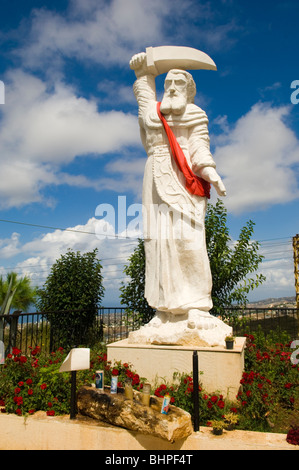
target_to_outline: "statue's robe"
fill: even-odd
[[[146,264],[145,296],[149,304],[158,311],[185,314],[191,309],[209,311],[212,307],[211,293],[212,281],[206,246],[204,221],[206,210],[207,198],[194,195],[187,191],[185,178],[178,168],[172,156],[168,140],[157,111],[157,105],[154,76],[148,75],[135,80],[134,91],[139,107],[139,122],[142,141],[148,156],[145,168],[143,184],[143,218]],[[170,114],[165,117],[184,153],[189,166],[196,175],[202,167],[216,167],[210,151],[207,115],[195,104],[188,104],[183,115]]]

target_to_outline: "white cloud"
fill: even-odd
[[[249,297],[253,300],[261,300],[270,297],[296,296],[294,278],[294,267],[291,255],[289,259],[268,261],[263,262],[258,271],[266,277],[266,281],[253,292]]]
[[[57,83],[54,91],[48,91],[45,83],[33,76],[19,70],[10,73],[7,94],[7,106],[5,106],[1,129],[1,141],[14,155],[22,154],[22,159],[41,162],[61,163],[65,164],[73,160],[75,156],[90,153],[104,153],[119,150],[124,146],[130,144],[136,144],[139,140],[136,117],[119,111],[99,112],[95,101],[85,99],[77,96],[72,88],[62,83]]]
[[[53,11],[45,9],[34,10],[28,38],[17,52],[26,66],[32,69],[41,69],[45,64],[54,68],[62,64],[63,58],[67,57],[109,65],[114,64],[127,64],[132,54],[140,51],[135,49],[148,43],[152,45],[153,40],[157,43],[164,38],[163,25],[165,15],[169,10],[171,5],[169,1],[163,2],[156,0],[148,2],[141,2],[137,0],[130,0],[129,4],[122,0],[113,0],[108,2],[104,0],[86,0],[82,1],[73,0],[67,13],[63,16]]]
[[[105,66],[127,66],[132,55],[143,50],[148,46],[159,46],[165,44],[179,44],[193,42],[200,44],[202,48],[210,50],[222,50],[234,44],[236,35],[242,28],[234,17],[236,12],[231,9],[226,19],[222,17],[219,25],[219,12],[210,3],[192,0],[185,0],[182,14],[182,2],[178,0],[151,0],[147,1],[133,0],[70,0],[68,9],[62,13],[46,8],[34,9],[27,24],[28,32],[26,39],[22,43],[14,52],[26,67],[32,70],[41,70],[48,74],[63,68],[65,58],[69,58],[87,63],[101,64]]]
[[[8,269],[4,266],[0,266],[0,273],[5,276],[8,271],[15,271],[21,276],[29,276],[33,285],[41,287],[49,274],[52,264],[69,249],[83,253],[98,249],[98,258],[102,261],[104,281],[106,292],[105,298],[112,304],[119,305],[119,289],[121,282],[125,280],[125,276],[123,273],[123,268],[137,243],[136,236],[129,238],[127,233],[122,233],[118,236],[113,225],[108,225],[105,229],[105,233],[109,234],[111,238],[104,238],[100,239],[96,234],[103,233],[103,228],[106,221],[92,217],[86,223],[70,227],[66,230],[56,230],[44,234],[28,242],[23,243],[20,234],[16,233],[12,234],[11,238],[0,240],[0,255],[1,259],[7,259]],[[14,264],[14,259],[20,259],[20,257],[24,259]]]
[[[260,246],[259,253],[264,256],[263,262],[260,265],[258,272],[262,274],[266,277],[266,280],[254,295],[257,296],[257,292],[260,299],[267,297],[272,297],[295,296],[294,270],[293,253],[292,243],[291,239],[278,239],[261,242]]]
[[[12,257],[16,255],[20,252],[20,236],[17,232],[13,232],[10,238],[0,240],[0,259],[7,259]]]
[[[227,189],[227,196],[225,200],[225,205],[229,211],[237,214],[246,211],[261,209],[277,204],[291,202],[299,197],[299,190],[295,166],[299,160],[299,142],[295,134],[285,122],[290,113],[290,107],[280,107],[274,108],[267,104],[260,103],[253,106],[249,112],[238,120],[234,126],[225,133],[212,139],[216,144],[214,155],[218,171],[222,176]]]
[[[90,181],[83,177],[67,177],[66,171],[60,174],[62,166],[69,164],[78,156],[97,155],[118,151],[128,146],[140,146],[139,130],[136,116],[118,111],[98,111],[96,102],[82,98],[77,96],[72,88],[62,83],[58,83],[54,90],[48,90],[46,84],[41,80],[20,70],[13,70],[7,76],[7,103],[2,109],[2,116],[0,132],[0,172],[2,181],[0,187],[0,204],[5,207],[20,206],[33,202],[43,201],[42,191],[45,186],[72,182],[76,184],[99,188],[100,181]],[[95,179],[101,177],[95,173]]]

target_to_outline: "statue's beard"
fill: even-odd
[[[166,96],[164,95],[162,100],[160,109],[163,114],[168,114],[172,112],[173,114],[178,115],[183,114],[185,111],[187,105],[187,101],[184,95],[174,96],[175,97]]]

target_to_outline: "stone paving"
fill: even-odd
[[[299,447],[286,442],[286,434],[268,433],[235,430],[231,431],[226,431],[220,436],[213,435],[211,429],[207,427],[201,427],[199,432],[192,434],[186,439],[171,443],[161,439],[101,423],[94,420],[79,417],[74,420],[70,420],[69,416],[55,417],[47,417],[44,412],[37,412],[36,414],[25,419],[14,415],[0,415],[0,450],[76,450],[131,451],[133,456],[134,451],[146,450],[153,451],[157,450],[189,452],[196,452],[202,450],[299,450]]]

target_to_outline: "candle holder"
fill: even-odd
[[[128,378],[125,382],[124,387],[124,391],[125,397],[129,399],[129,400],[133,400],[133,392],[132,381],[129,379]]]
[[[143,386],[143,391],[141,397],[141,402],[146,406],[150,406],[150,400],[151,384],[149,383],[145,383]]]

